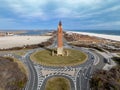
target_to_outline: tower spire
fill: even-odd
[[[62,26],[62,22],[60,20],[59,22],[59,26]]]

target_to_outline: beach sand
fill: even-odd
[[[78,33],[79,34],[92,36],[98,37],[106,39],[108,39],[116,41],[120,41],[120,36],[111,35],[99,34],[93,33],[81,32],[69,31],[66,32],[69,33]]]
[[[4,49],[3,48],[5,49],[15,47],[21,47],[25,45],[29,45],[38,44],[42,42],[46,41],[52,37],[50,36],[7,36],[5,37],[0,37],[0,49]]]

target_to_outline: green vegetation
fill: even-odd
[[[54,77],[49,79],[48,80],[46,84],[45,89],[46,90],[70,90],[70,83],[68,79],[61,77]]]
[[[27,69],[23,63],[15,58],[12,60],[17,63],[19,68],[20,68],[21,72],[27,75],[28,77],[28,74]]]
[[[77,65],[83,63],[87,60],[87,55],[85,53],[75,50],[67,49],[69,53],[69,55],[67,56],[55,56],[57,55],[53,56],[51,54],[52,52],[48,50],[39,51],[31,55],[31,59],[35,61],[37,63],[49,66],[68,66]]]
[[[91,47],[101,52],[105,52],[104,51],[102,48],[95,46],[97,47]]]
[[[0,78],[1,76],[0,80],[1,84],[0,82],[0,90],[21,90],[25,85],[27,81],[27,75],[25,73],[25,67],[23,67],[24,65],[17,60],[9,57],[0,57]]]
[[[113,57],[112,59],[116,61],[118,64],[116,67],[114,67],[108,71],[102,70],[100,70],[96,72],[95,73],[90,81],[91,89],[92,90],[120,90],[120,65],[119,67],[120,63],[120,57]]]
[[[22,73],[26,74],[28,77],[28,74],[27,69],[23,63],[15,58],[7,57],[3,57],[6,59],[13,61],[15,64],[16,62],[19,69],[20,69]]]
[[[108,71],[101,70],[96,72],[93,76],[90,82],[91,86],[92,89],[90,90],[120,90],[120,67],[115,67],[110,70]]]

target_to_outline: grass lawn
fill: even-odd
[[[45,90],[70,90],[70,84],[69,80],[63,77],[55,77],[48,79],[48,80],[45,86]]]
[[[82,63],[86,61],[87,59],[87,55],[85,53],[75,50],[67,49],[69,53],[69,56],[53,56],[51,55],[51,51],[46,50],[40,51],[37,52],[32,54],[31,57],[31,59],[35,61],[37,63],[49,66],[68,66],[77,65]]]

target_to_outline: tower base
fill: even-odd
[[[63,47],[59,47],[58,49],[57,47],[57,56],[64,56],[63,49]]]

